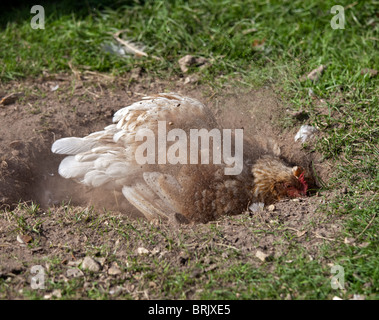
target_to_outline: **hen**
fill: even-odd
[[[242,136],[235,130],[233,144],[231,131],[223,131],[222,140],[224,163],[220,162],[221,145],[217,139],[221,137],[216,121],[209,109],[197,100],[174,93],[164,93],[145,98],[116,112],[113,119],[114,124],[105,127],[103,131],[93,133],[83,138],[71,137],[59,139],[52,146],[52,153],[69,155],[61,162],[58,172],[62,177],[74,179],[81,183],[91,187],[99,187],[121,191],[125,198],[149,219],[161,217],[171,219],[182,215],[190,221],[205,222],[216,219],[222,215],[231,215],[244,212],[251,202],[263,202],[269,204],[287,197],[293,198],[306,195],[308,186],[305,177],[305,170],[298,166],[290,167],[277,158],[270,156],[265,156],[251,163],[244,150],[241,166],[238,170],[237,151]],[[201,140],[201,149],[186,150],[198,146],[199,137],[192,138],[193,129],[205,129],[196,132],[208,133],[208,141]],[[235,150],[234,165],[232,169],[231,152],[224,154],[227,148]],[[208,147],[212,136],[212,148]],[[203,160],[203,155],[210,155],[207,159]],[[167,134],[163,141],[161,134]]]

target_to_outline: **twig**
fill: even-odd
[[[69,67],[74,74],[75,76],[78,80],[81,80],[80,73],[80,72],[73,67],[71,61],[69,61],[68,64]]]
[[[139,49],[134,45],[130,42],[122,39],[118,36],[123,32],[125,32],[125,30],[121,30],[112,35],[115,39],[117,41],[121,44],[127,48],[127,50],[133,53],[137,56],[143,56],[148,57],[148,54],[143,51]]]
[[[215,243],[215,245],[223,246],[229,248],[239,251],[241,250],[233,246],[220,243]]]
[[[363,234],[371,225],[373,222],[375,218],[377,213],[374,213],[373,217],[372,218],[365,228],[364,229],[355,239],[356,242]]]
[[[100,73],[92,71],[85,71],[84,74],[88,74],[100,77],[110,79],[108,80],[113,80],[114,78],[115,77],[111,76]]]
[[[94,93],[90,91],[86,88],[84,88],[86,92],[87,92],[93,95],[97,98],[101,97],[95,93]]]
[[[346,10],[351,8],[358,4],[358,1],[357,1],[353,3],[348,5],[344,8]]]
[[[113,34],[112,35],[116,41],[123,45],[128,51],[133,53],[137,56],[143,56],[148,57],[149,55],[145,52],[138,48],[130,42],[122,39],[118,36],[122,33],[127,31],[129,30],[120,30]],[[163,59],[154,55],[151,55],[151,57],[157,60],[162,61]]]
[[[316,232],[312,232],[316,235],[316,238],[318,238],[330,241],[339,242],[343,242],[341,241],[336,239],[324,237],[320,235]]]

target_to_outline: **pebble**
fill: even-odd
[[[139,247],[137,250],[137,254],[142,255],[149,254],[149,250],[147,250],[147,249],[143,247]]]
[[[74,267],[78,267],[83,261],[83,259],[77,259],[79,260],[70,261],[66,264],[69,266]]]
[[[108,270],[108,274],[111,275],[118,275],[122,273],[122,272],[118,265],[116,264],[118,263],[113,263],[111,267]]]
[[[84,275],[82,271],[80,269],[76,268],[69,268],[66,273],[67,277],[71,277],[74,278],[80,277]]]
[[[95,261],[95,260],[88,256],[86,257],[85,257],[82,263],[82,268],[84,269],[88,269],[90,271],[96,272],[100,271],[100,267],[99,263]]]
[[[263,252],[259,250],[258,249],[255,255],[257,258],[264,262],[268,260],[267,259],[271,256],[270,255]]]

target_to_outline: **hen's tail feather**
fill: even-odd
[[[87,139],[75,137],[70,137],[66,138],[63,138],[58,140],[54,142],[51,149],[53,153],[59,154],[76,155],[76,154],[86,152],[90,150],[96,143],[96,141],[91,139]]]
[[[143,175],[144,180],[151,189],[163,202],[166,208],[174,212],[181,212],[181,208],[180,204],[176,199],[181,199],[180,195],[183,189],[182,187],[176,179],[176,178],[171,175],[167,174],[163,174],[159,172],[144,172]]]
[[[122,187],[122,192],[126,199],[140,211],[144,214],[146,218],[150,220],[158,218],[169,218],[169,214],[173,215],[175,213],[165,207],[162,201],[154,201],[153,205],[151,201],[155,196],[153,191],[145,184],[141,183],[138,183],[132,187],[126,186]]]
[[[80,162],[76,161],[75,156],[69,156],[65,158],[64,158],[60,164],[59,167],[58,171],[61,176],[65,178],[69,178],[80,179],[90,170],[93,165],[92,162]]]

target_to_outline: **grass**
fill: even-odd
[[[378,199],[379,176],[378,167],[379,150],[378,146],[379,124],[378,78],[360,72],[365,68],[379,70],[377,1],[339,1],[345,8],[346,22],[344,30],[335,30],[330,27],[332,1],[262,1],[201,0],[197,1],[145,1],[105,2],[89,1],[83,7],[68,0],[60,4],[45,4],[46,21],[44,30],[33,30],[30,26],[31,15],[29,6],[8,12],[1,9],[0,26],[0,78],[2,83],[73,70],[86,70],[121,75],[137,67],[142,67],[155,77],[166,78],[182,75],[177,60],[187,54],[206,57],[211,63],[202,70],[189,70],[200,74],[202,82],[220,88],[226,83],[252,87],[272,85],[287,107],[308,114],[304,123],[316,124],[322,133],[315,147],[335,168],[327,188],[332,189],[346,187],[348,192],[320,209],[337,216],[346,216],[342,238],[359,238],[357,247],[348,246],[343,243],[328,243],[319,255],[331,257],[346,269],[346,290],[342,295],[363,294],[372,299],[378,299],[379,278]],[[325,299],[337,294],[330,287],[330,266],[315,259],[311,262],[306,252],[295,246],[289,254],[271,264],[257,269],[254,265],[239,261],[237,253],[231,249],[225,249],[237,262],[227,270],[219,268],[212,271],[195,297],[203,299],[266,298],[282,299],[286,297],[312,299]],[[132,261],[132,271],[141,272],[150,282],[165,278],[163,297],[187,298],[185,292],[204,281],[204,277],[189,278],[188,274],[156,260],[154,269],[147,261]],[[171,236],[157,229],[143,234],[139,226],[123,224],[111,219],[110,226],[129,244],[136,239],[155,245],[160,240],[153,235],[156,231],[165,239],[170,250],[185,250],[185,245],[178,246]],[[125,38],[144,45],[149,57],[137,58],[130,56],[123,57],[105,52],[102,46],[113,41],[111,33],[126,29]],[[59,281],[51,288],[61,288],[65,298],[76,297],[83,283],[75,279],[68,282]],[[79,212],[74,223],[85,223],[87,227],[100,230],[104,236],[110,231],[102,225],[103,220],[86,220],[92,213]],[[327,65],[327,69],[317,82],[299,80],[302,76],[322,64]],[[39,220],[29,225],[23,216],[17,218],[18,228],[25,230],[38,230]],[[88,298],[110,298],[94,284],[94,288],[89,291]],[[202,251],[190,269],[202,268],[201,258],[206,256]],[[24,215],[32,215],[39,207],[27,207]],[[294,119],[283,119],[283,126],[294,126]],[[37,298],[34,291],[25,297]],[[309,96],[310,88],[318,99]],[[0,280],[0,287],[5,286],[5,280]],[[218,231],[210,229],[212,235]],[[123,298],[134,298],[128,294]]]

